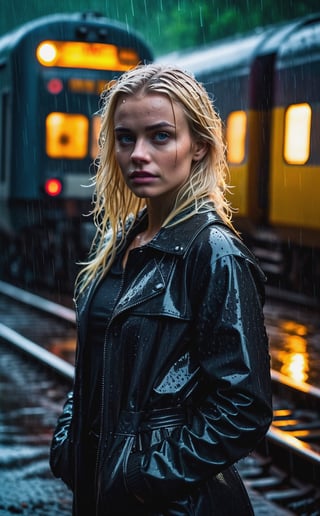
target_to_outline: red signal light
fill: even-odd
[[[49,93],[54,94],[59,94],[63,89],[63,83],[61,79],[57,78],[53,78],[49,80],[47,84],[47,89]]]
[[[46,180],[44,187],[46,194],[53,197],[60,195],[62,191],[62,183],[59,179],[53,178],[49,178],[51,179]]]

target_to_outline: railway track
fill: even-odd
[[[289,510],[294,514],[320,516],[320,390],[306,384],[293,384],[292,380],[272,370],[273,397],[274,419],[266,438],[247,462],[242,470],[242,474],[248,485],[262,494],[269,500]]]
[[[72,496],[64,484],[55,479],[49,469],[49,448],[55,423],[71,381],[70,373],[74,374],[72,366],[48,352],[6,326],[1,325],[0,352],[0,395],[1,401],[0,424],[0,514],[4,516],[15,514],[26,516],[70,516],[72,512]]]
[[[320,390],[303,382],[297,383],[275,371],[272,372],[274,411],[274,420],[265,440],[253,454],[239,463],[239,470],[247,486],[268,500],[292,514],[320,516]],[[26,293],[0,282],[0,308],[4,301],[4,297],[10,296],[12,301],[7,301],[6,324],[0,324],[0,340],[14,346],[24,353],[31,356],[52,371],[63,382],[71,383],[73,372],[72,362],[75,342],[75,320],[73,311],[47,301],[31,294]],[[46,342],[47,350],[43,349],[43,343],[49,332],[41,333],[41,328],[50,329],[50,338]],[[64,348],[70,340],[70,354],[66,354]],[[15,328],[9,327],[10,319],[15,321]],[[14,307],[14,317],[10,316],[12,303]],[[36,323],[36,313],[42,322]]]

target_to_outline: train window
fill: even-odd
[[[227,155],[227,159],[229,163],[235,164],[239,164],[244,161],[245,155],[245,144],[246,136],[247,116],[245,111],[241,110],[242,111],[235,111],[230,113],[227,119],[226,128]]]
[[[39,63],[45,66],[49,67],[53,66],[58,67],[81,68],[90,69],[120,71],[125,71],[139,64],[140,58],[136,50],[128,48],[120,48],[115,45],[102,43],[77,42],[73,41],[42,41],[37,48],[36,55]]]
[[[46,119],[46,151],[48,156],[52,158],[64,158],[81,159],[86,157],[88,148],[88,132],[89,122],[87,117],[81,114],[69,114],[58,112],[51,112]]]
[[[94,115],[92,119],[92,127],[91,146],[90,153],[92,158],[96,160],[98,153],[99,149],[98,144],[101,125],[101,116],[97,115]]]
[[[302,103],[289,106],[286,112],[285,117],[284,148],[284,159],[289,164],[304,164],[308,161],[310,153],[311,116],[311,106],[306,103]]]
[[[97,92],[96,81],[92,79],[91,79],[72,78],[68,80],[68,84],[69,90],[73,92],[74,93],[81,93],[96,94]]]
[[[81,79],[82,78],[72,78],[68,80],[68,89],[74,93],[83,93],[100,95],[105,89],[109,89],[117,80],[113,80],[108,82],[105,80]]]

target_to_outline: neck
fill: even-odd
[[[168,205],[168,203],[161,200],[156,199],[149,199],[147,204],[148,220],[148,228],[146,229],[146,233],[154,235],[159,231],[172,209],[172,204]]]

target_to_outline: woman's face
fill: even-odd
[[[178,189],[189,179],[192,161],[201,159],[205,152],[204,145],[195,143],[191,136],[186,117],[181,106],[176,103],[171,103],[167,95],[157,94],[145,94],[139,93],[135,95],[124,95],[119,98],[115,111],[114,120],[116,158],[127,185],[138,197],[152,199],[157,198],[170,203],[174,198]]]

